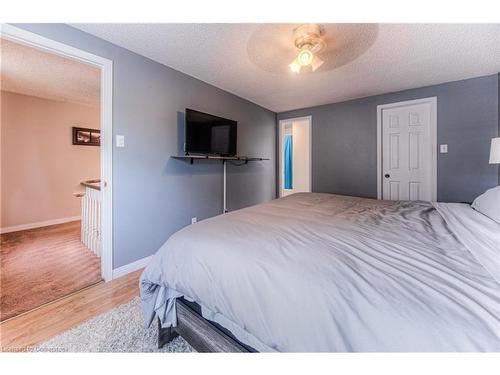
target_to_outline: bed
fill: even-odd
[[[299,193],[205,220],[189,226],[172,235],[153,257],[141,276],[140,285],[145,324],[149,325],[157,317],[163,330],[159,335],[170,339],[176,329],[184,336],[214,336],[205,340],[227,340],[235,346],[217,346],[223,351],[245,350],[291,352],[355,352],[500,351],[500,225],[465,204],[395,201],[386,201],[318,193]]]

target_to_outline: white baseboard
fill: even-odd
[[[76,221],[80,220],[82,218],[79,216],[72,216],[74,217],[69,217],[38,222],[32,223],[13,226],[1,228],[0,231],[1,234],[19,231],[37,228],[53,225]]]
[[[148,257],[143,258],[136,261],[117,268],[113,270],[113,279],[120,277],[145,267],[149,262],[151,260],[152,256],[148,256]]]

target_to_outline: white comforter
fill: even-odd
[[[200,304],[205,317],[218,322],[230,330],[237,338],[261,351],[500,351],[500,285],[492,273],[498,265],[500,250],[491,257],[482,256],[484,243],[475,242],[469,233],[467,241],[460,240],[460,221],[454,216],[453,228],[445,221],[454,211],[452,206],[435,207],[425,202],[394,202],[315,193],[301,193],[199,222],[176,233],[160,248],[141,277],[141,296],[147,324],[158,314],[164,326],[176,325],[174,298],[183,296]],[[457,205],[472,220],[479,214],[466,205]],[[498,231],[494,231],[488,244],[498,245]]]

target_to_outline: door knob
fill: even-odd
[[[389,174],[385,174],[384,177],[386,178],[390,178],[390,175]]]

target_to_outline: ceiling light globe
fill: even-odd
[[[302,66],[306,66],[311,64],[313,60],[313,56],[312,52],[306,49],[307,50],[302,50],[299,54],[297,59],[300,65]]]
[[[301,66],[297,61],[297,59],[296,58],[289,66],[290,68],[293,73],[299,73],[301,68]]]

